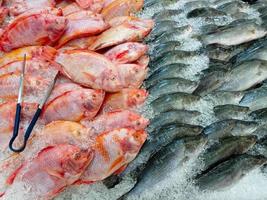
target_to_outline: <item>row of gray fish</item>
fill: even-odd
[[[150,46],[150,54],[151,58],[149,75],[144,84],[151,95],[149,104],[154,114],[148,127],[149,137],[135,160],[120,175],[115,175],[104,181],[105,186],[112,188],[125,179],[132,179],[135,183],[133,188],[120,199],[137,199],[143,190],[158,184],[189,160],[193,154],[199,153],[198,158],[202,163],[198,170],[188,178],[201,190],[219,190],[230,186],[234,184],[251,171],[262,166],[267,163],[267,140],[264,139],[267,134],[267,83],[263,82],[267,79],[267,23],[267,1],[215,0],[193,0],[187,1],[177,9],[172,7],[180,1],[166,0],[146,0],[144,12],[151,12],[156,8],[153,17],[156,23],[147,41]],[[209,67],[196,74],[193,61],[198,57],[209,57]],[[185,48],[186,40],[199,40],[203,45],[198,49]],[[203,116],[207,115],[203,107],[203,101],[212,109],[211,116],[213,120],[203,123]],[[198,20],[202,22],[196,31],[190,20]],[[249,10],[258,10],[259,17],[251,18]],[[219,25],[218,20],[224,22]],[[259,148],[265,150],[259,152]]]

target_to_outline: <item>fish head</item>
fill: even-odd
[[[130,112],[128,116],[130,122],[133,123],[133,128],[134,126],[136,130],[140,130],[144,129],[148,126],[149,122],[149,120],[136,113],[132,112]]]
[[[79,175],[79,174],[83,173],[83,172],[92,160],[94,155],[94,153],[90,148],[88,149],[82,149],[76,146],[70,145],[69,144],[69,148],[66,148],[64,152],[62,152],[61,162],[61,166],[64,172],[68,173],[68,175],[73,176]]]
[[[128,132],[122,137],[121,138],[120,143],[122,151],[126,154],[124,155],[128,155],[131,157],[132,155],[136,156],[136,155],[139,151],[146,140],[147,136],[147,135],[146,131],[143,130],[127,129],[122,130]]]
[[[147,74],[148,70],[149,69],[145,66],[134,64],[123,64],[118,66],[121,69],[119,69],[121,76],[122,82],[124,83],[124,87],[137,88],[139,88],[142,84]]]
[[[102,90],[97,90],[85,89],[89,92],[86,92],[82,93],[83,105],[88,111],[93,111],[91,110],[96,109],[98,111],[103,102],[105,94],[106,93]]]
[[[49,33],[49,39],[53,42],[54,42],[59,39],[66,29],[67,27],[68,22],[67,18],[61,16],[57,16],[49,14],[50,15],[46,15],[45,20],[46,29]]]
[[[149,92],[144,89],[129,89],[128,92],[127,100],[127,104],[130,106],[142,105],[145,101],[149,94],[147,93]]]

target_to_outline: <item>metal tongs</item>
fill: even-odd
[[[26,62],[26,55],[25,53],[23,60],[22,71],[20,77],[20,81],[18,98],[16,108],[15,122],[14,124],[13,135],[9,143],[9,148],[14,152],[22,152],[25,148],[27,144],[27,142],[38,119],[42,111],[42,109],[45,103],[50,95],[55,83],[55,78],[52,83],[49,87],[47,92],[44,97],[38,105],[38,107],[26,131],[24,135],[24,140],[23,145],[19,148],[15,148],[14,149],[13,144],[16,139],[18,135],[19,130],[20,118],[22,106],[21,104],[23,101],[22,97],[23,95],[24,82],[24,78]]]

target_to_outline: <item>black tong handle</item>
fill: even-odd
[[[14,149],[13,144],[18,135],[19,127],[20,117],[21,109],[21,105],[19,104],[17,104],[16,111],[15,122],[14,126],[14,130],[13,135],[9,143],[9,148],[13,151],[18,153],[23,151],[25,148],[27,144],[27,142],[37,121],[41,113],[42,110],[39,106],[35,113],[24,135],[24,140],[23,145],[19,148],[15,148]]]

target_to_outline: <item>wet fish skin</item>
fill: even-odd
[[[197,111],[179,110],[171,110],[169,111],[163,112],[157,115],[152,119],[148,128],[149,132],[151,132],[167,124],[172,123],[185,123],[190,122],[192,125],[192,121],[193,121],[198,117],[202,114],[201,113]]]
[[[227,119],[225,120],[218,121],[214,123],[213,123],[208,126],[204,128],[203,133],[208,136],[207,137],[211,139],[215,139],[224,138],[228,136],[244,136],[252,134],[257,128],[258,127],[258,123],[253,121],[245,121],[234,119]]]
[[[188,65],[181,63],[174,63],[168,65],[158,66],[153,69],[150,68],[150,75],[145,81],[146,86],[148,87],[152,85],[158,81],[159,80],[169,78],[175,78],[179,77],[182,78],[189,74],[188,68],[189,70],[189,65]]]
[[[246,117],[250,110],[249,107],[240,106],[236,105],[227,104],[225,105],[220,105],[213,108],[216,118],[221,119],[219,120],[230,119],[239,119],[241,120],[245,118],[243,117]]]
[[[214,8],[208,7],[203,7],[201,8],[197,8],[191,11],[187,14],[187,18],[205,17],[213,17],[222,16],[226,15],[225,12],[220,11]]]
[[[233,14],[239,12],[241,12],[248,8],[250,6],[246,3],[241,1],[231,1],[233,2],[229,2],[219,6],[218,8],[217,6],[217,9],[224,12],[228,14]]]
[[[164,53],[169,51],[178,50],[180,49],[182,44],[180,43],[182,42],[176,41],[172,40],[174,41],[169,41],[162,43],[159,44],[155,46],[151,54],[150,55],[151,57],[155,57],[160,56]]]
[[[250,113],[250,116],[255,120],[263,121],[267,120],[267,108],[263,108],[263,109],[256,110]]]
[[[152,16],[152,20],[153,19],[156,21],[168,20],[181,14],[182,12],[182,10],[176,9],[169,9],[165,10],[162,10],[156,13]]]
[[[207,51],[207,55],[210,59],[214,59],[223,61],[227,61],[227,62],[234,56],[244,51],[249,45],[249,43],[244,43],[246,44],[243,44],[235,46],[229,46],[231,47],[215,44],[211,44],[206,46],[205,49]]]
[[[140,176],[141,173],[144,169],[149,159],[162,149],[163,147],[167,145],[173,141],[183,137],[191,136],[195,136],[199,135],[202,131],[204,127],[177,123],[173,123],[164,126],[157,131],[150,134],[150,137],[143,146],[136,158],[129,164],[125,171],[118,175],[110,178],[104,181],[104,184],[109,187],[114,187],[117,183],[121,181],[123,177],[130,177],[136,180],[136,178]]]
[[[151,105],[153,109],[156,114],[159,113],[170,110],[175,109],[181,109],[192,110],[192,107],[201,99],[199,98],[201,97],[190,94],[180,92],[176,92],[176,93],[169,94],[162,96],[151,102]]]
[[[154,38],[157,37],[167,31],[172,28],[177,28],[181,26],[178,22],[171,20],[162,20],[164,21],[160,21],[156,22],[154,27],[152,31],[149,36],[150,38]],[[148,40],[150,40],[149,38]]]
[[[217,90],[224,91],[241,91],[246,90],[259,83],[260,83],[266,79],[267,79],[267,61],[259,60],[251,60],[243,63],[237,66],[231,70],[225,75],[224,82],[219,86]]]
[[[267,87],[263,85],[262,87],[246,92],[243,98],[241,99],[240,104],[241,106],[245,106],[250,107],[251,111],[253,111],[265,108],[267,107]]]
[[[234,155],[238,155],[246,153],[249,149],[251,149],[256,142],[258,137],[254,136],[235,136],[233,137],[223,138],[218,140],[218,142],[214,144],[205,151],[200,156],[203,162],[202,172],[205,173],[207,170],[212,168],[220,162],[224,161]]]
[[[187,36],[191,33],[192,33],[192,27],[190,25],[187,25],[176,28],[170,29],[166,32],[165,32],[160,35],[158,35],[154,38],[153,43],[158,44],[164,43],[170,41],[174,41],[178,40],[179,41],[182,37]]]
[[[203,0],[197,0],[195,1],[186,2],[184,5],[184,6],[186,10],[190,11],[194,9],[199,8],[208,7],[209,5],[209,3],[207,1]]]
[[[200,95],[202,96],[207,94],[215,90],[222,85],[223,81],[225,78],[225,76],[226,72],[222,71],[213,71],[201,79],[199,84],[195,91],[192,93],[196,95]]]
[[[259,25],[255,23],[251,22],[251,23],[238,24],[240,25],[235,27],[231,26],[227,28],[227,26],[224,30],[206,35],[205,34],[202,38],[203,43],[207,45],[210,44],[219,44],[228,46],[241,44],[247,42],[264,37],[267,33],[265,29]]]
[[[162,7],[162,6],[164,7],[172,5],[176,3],[176,1],[174,0],[148,0],[150,1],[145,1],[144,6],[144,8],[158,7]]]
[[[219,105],[231,104],[238,105],[240,101],[243,97],[245,93],[240,91],[228,92],[230,91],[215,91],[211,93],[204,96],[203,99],[209,101],[211,101],[214,106]]]
[[[151,187],[158,185],[162,181],[172,174],[172,172],[177,170],[177,168],[181,167],[183,163],[187,160],[188,156],[196,151],[200,147],[206,145],[207,139],[202,136],[197,136],[195,137],[188,137],[181,139],[176,140],[169,144],[163,148],[154,156],[150,159],[148,164],[140,176],[137,183],[133,189],[128,193],[124,195],[120,200],[124,199],[128,199],[129,197],[138,198],[141,192],[151,189]],[[157,173],[160,171],[162,173]]]
[[[172,93],[179,92],[191,93],[195,90],[198,85],[199,84],[195,81],[191,81],[186,79],[180,78],[168,78],[170,79],[166,79],[160,80],[154,85],[147,89],[152,97],[155,98],[159,97],[163,95]]]
[[[253,41],[253,43],[246,49],[242,52],[233,57],[230,61],[234,64],[237,65],[245,61],[245,60],[249,60],[249,59],[253,58],[257,59],[257,56],[254,57],[255,54],[256,56],[259,52],[259,55],[262,49],[263,50],[267,43],[266,37],[263,37],[263,38],[256,40],[258,41]],[[259,57],[259,59],[263,58],[264,57]],[[264,60],[266,59],[261,59]]]
[[[196,180],[196,185],[198,185],[199,189],[202,190],[219,190],[230,186],[234,184],[240,180],[245,175],[251,171],[261,166],[267,162],[267,159],[262,156],[255,156],[244,154],[234,158],[228,160],[217,166]]]
[[[151,61],[150,66],[152,70],[163,65],[165,65],[179,62],[182,63],[183,63],[191,59],[199,54],[199,52],[197,51],[187,51],[179,50],[175,50],[173,51],[169,51],[165,53],[164,53],[159,57]]]

